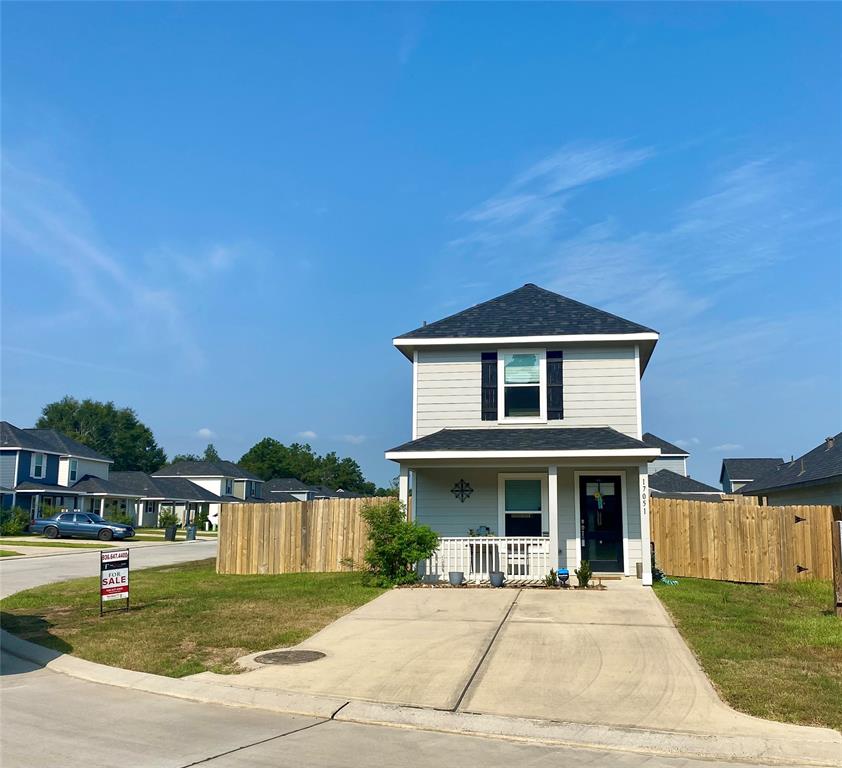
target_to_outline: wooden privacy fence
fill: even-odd
[[[807,579],[831,579],[833,575],[832,542],[832,521],[842,517],[842,507],[820,506],[762,506],[651,498],[651,533],[658,567],[669,575],[754,583],[766,583]]]
[[[364,505],[384,499],[358,498],[336,498],[305,502],[222,504],[218,538],[217,572],[223,574],[270,574],[343,571],[362,563],[367,545],[367,526],[359,513]]]

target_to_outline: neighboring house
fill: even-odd
[[[648,466],[662,451],[643,442],[640,381],[659,337],[656,331],[528,283],[516,290],[393,339],[394,346],[413,363],[412,440],[386,452],[386,457],[400,464],[399,497],[406,504],[412,486],[412,514],[418,522],[430,525],[441,536],[438,554],[422,567],[447,577],[447,570],[464,571],[469,578],[483,578],[499,567],[512,579],[541,580],[552,567],[574,568],[587,559],[595,571],[635,575],[639,568],[644,584],[651,584]]]
[[[842,505],[842,431],[834,436],[826,438],[824,442],[804,455],[786,464],[781,463],[740,488],[740,494],[765,498],[766,503],[773,506],[790,505]]]
[[[335,490],[323,485],[308,485],[295,478],[276,478],[263,483],[263,500],[270,502],[298,500],[296,501],[310,501],[316,499],[339,498],[357,498],[361,495],[340,489]]]
[[[742,487],[769,472],[774,470],[783,463],[783,458],[727,458],[722,461],[719,481],[724,492],[730,494],[739,492]]]
[[[61,509],[101,512],[103,499],[90,498],[84,489],[75,487],[85,478],[96,477],[107,481],[112,460],[84,445],[54,430],[44,429],[22,429],[3,420],[0,424],[0,484],[12,491],[3,494],[4,507],[18,506],[28,510],[34,518]],[[130,499],[123,498],[127,505]]]
[[[690,454],[686,451],[651,433],[643,433],[642,440],[647,446],[661,449],[661,456],[649,464],[649,472],[650,476],[661,470],[667,470],[688,477],[687,460]]]
[[[723,492],[719,489],[668,469],[662,469],[649,474],[650,493],[654,497],[717,502],[722,501]]]
[[[232,462],[221,461],[182,461],[170,464],[153,473],[152,478],[180,478],[187,479],[218,497],[220,501],[209,504],[209,518],[214,525],[218,522],[221,502],[263,502],[263,479]]]
[[[121,514],[130,517],[136,525],[156,525],[162,508],[168,507],[180,517],[182,523],[193,521],[202,512],[208,512],[210,503],[219,503],[221,498],[202,487],[183,478],[154,478],[144,472],[115,472],[110,469],[112,461],[86,446],[54,430],[21,429],[7,422],[0,422],[0,467],[3,485],[9,488],[3,491],[3,508],[19,506],[30,511],[32,517],[48,516],[58,511],[79,511],[96,513],[106,517]]]

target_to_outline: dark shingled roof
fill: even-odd
[[[168,476],[200,477],[204,476],[223,477],[231,477],[235,479],[248,479],[262,482],[261,478],[236,464],[232,462],[220,460],[221,461],[181,461],[167,465],[153,473],[153,477]]]
[[[393,448],[389,452],[450,451],[526,451],[648,449],[644,443],[608,427],[588,428],[499,428],[477,429],[445,429]]]
[[[786,488],[818,484],[833,479],[842,481],[842,431],[792,462],[767,471],[752,482],[738,489],[738,493],[750,495],[762,495],[768,491]]]
[[[702,493],[722,494],[721,489],[709,485],[666,469],[662,469],[650,475],[649,480],[650,488],[664,493],[675,494]]]
[[[111,460],[93,449],[55,430],[30,428],[21,429],[3,420],[0,424],[0,447],[9,448],[19,448],[24,450],[37,451],[110,462]]]
[[[293,502],[302,501],[295,496],[287,492],[281,491],[277,491],[270,494],[264,494],[263,502]]]
[[[500,337],[605,334],[653,333],[651,329],[537,286],[531,283],[510,292],[404,334],[398,339]]]
[[[690,454],[686,451],[651,433],[643,433],[642,441],[647,445],[651,447],[660,448],[663,455],[680,456],[688,457]]]
[[[722,460],[722,466],[720,474],[720,482],[722,482],[726,469],[731,480],[753,480],[758,479],[761,475],[774,470],[780,465],[784,463],[783,458],[727,458]]]
[[[91,475],[86,475],[70,488],[65,489],[65,495],[76,493],[93,494],[106,494],[112,496],[130,496],[143,497],[142,493],[131,490],[111,480],[107,480]]]
[[[111,472],[109,479],[114,484],[128,492],[148,498],[159,498],[167,500],[181,500],[199,502],[220,502],[220,497],[208,490],[185,478],[177,477],[154,477],[139,471],[125,471],[123,472]]]
[[[268,493],[312,490],[312,487],[293,477],[285,477],[281,478],[274,478],[264,483],[263,487],[264,497],[268,497]]]

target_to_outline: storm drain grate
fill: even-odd
[[[288,651],[278,651],[265,653],[255,657],[254,661],[263,664],[292,665],[305,663],[315,661],[324,657],[324,653],[316,651],[304,650],[290,650]]]

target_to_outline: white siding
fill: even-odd
[[[535,428],[569,426],[610,426],[630,436],[638,435],[635,352],[633,346],[609,345],[570,345],[562,348],[564,353],[564,420],[528,425]],[[481,420],[481,350],[438,350],[434,351],[419,351],[416,374],[417,388],[415,393],[417,438],[444,428],[490,428],[506,425]]]
[[[662,469],[666,469],[681,475],[687,476],[686,463],[686,458],[682,457],[663,457],[663,456],[651,462],[648,466],[648,473],[651,475]]]
[[[75,481],[69,481],[69,472],[70,458],[63,457],[59,459],[58,478],[58,484],[65,486],[71,485],[80,480],[86,475],[90,475],[107,480],[109,476],[109,470],[110,464],[107,462],[96,460],[77,458],[77,476]]]
[[[186,477],[190,480],[201,487],[206,489],[217,495],[223,495],[224,488],[222,478],[217,478]]]

